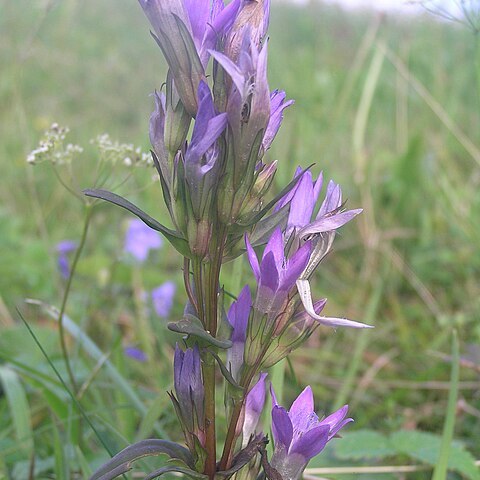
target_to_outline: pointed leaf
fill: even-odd
[[[254,438],[248,443],[246,447],[239,451],[233,460],[231,468],[225,471],[218,472],[218,476],[229,477],[249,463],[260,451],[264,450],[268,442],[268,438],[262,434],[260,434]]]
[[[190,478],[198,480],[206,480],[209,478],[203,474],[187,468],[183,468],[178,466],[165,466],[151,473],[144,477],[144,480],[152,480],[161,476],[167,473],[174,472],[182,474]]]
[[[104,200],[121,207],[132,213],[142,220],[146,225],[153,229],[162,233],[181,254],[188,257],[191,255],[188,247],[188,243],[176,232],[166,227],[150,216],[138,207],[126,199],[118,195],[108,191],[100,189],[86,189],[83,193],[87,196]]]
[[[170,322],[167,327],[172,331],[193,336],[202,340],[208,344],[218,348],[227,349],[232,346],[232,342],[229,340],[221,340],[212,336],[210,333],[205,330],[200,320],[193,315],[187,314],[182,319],[177,322]]]
[[[287,202],[282,208],[270,215],[264,218],[258,222],[250,236],[250,240],[253,247],[256,247],[267,243],[273,232],[278,227],[283,230],[285,228],[288,216],[290,206]]]
[[[89,480],[110,480],[126,472],[132,468],[131,464],[135,461],[147,456],[157,456],[161,454],[166,454],[171,458],[180,460],[187,465],[193,465],[193,459],[189,451],[184,447],[168,440],[156,439],[147,439],[131,445],[127,447],[117,454],[110,460],[97,470]]]
[[[222,361],[218,355],[213,351],[209,351],[211,355],[215,358],[220,368],[222,374],[229,384],[236,389],[242,391],[245,389],[237,383],[234,379],[230,371]]]
[[[281,190],[281,192],[275,196],[272,200],[248,222],[248,224],[240,225],[240,227],[249,227],[259,222],[271,208],[293,189],[306,172],[313,166],[313,164],[308,167]]]

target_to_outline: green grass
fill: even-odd
[[[292,358],[293,371],[287,364],[282,392],[287,404],[306,383],[312,384],[320,411],[329,412],[337,402],[348,401],[356,423],[349,430],[372,429],[387,436],[406,427],[441,434],[447,409],[451,363],[435,354],[450,352],[452,327],[458,330],[461,356],[469,353],[480,346],[480,241],[479,96],[475,38],[468,30],[427,18],[378,17],[374,14],[353,14],[312,2],[304,9],[273,3],[270,36],[270,87],[284,89],[295,101],[268,156],[279,159],[278,188],[288,181],[297,165],[310,165],[341,183],[350,206],[366,211],[338,235],[335,251],[315,277],[314,292],[330,299],[327,312],[374,323],[377,329],[360,336],[358,332],[321,330]],[[23,304],[25,298],[35,298],[59,307],[64,287],[56,269],[54,246],[60,239],[80,239],[84,214],[82,204],[60,186],[50,165],[27,166],[25,159],[47,127],[54,121],[71,128],[70,141],[85,146],[85,153],[71,170],[59,166],[58,173],[80,189],[93,186],[97,151],[87,142],[105,131],[118,140],[148,148],[148,119],[153,103],[148,93],[162,85],[166,70],[159,51],[149,35],[147,22],[135,0],[0,1],[0,162],[3,180],[0,193],[0,363],[2,387],[0,398],[0,478],[26,479],[30,468],[36,469],[35,478],[61,478],[68,467],[84,478],[109,456],[81,416],[16,314],[19,305],[52,362],[67,380],[55,324],[45,309]],[[126,214],[110,206],[97,206],[65,312],[80,329],[67,335],[72,364],[82,392],[81,405],[110,449],[117,451],[127,443],[160,433],[181,439],[165,392],[170,386],[171,353],[176,337],[166,329],[166,322],[147,311],[145,320],[155,334],[155,355],[143,366],[123,356],[121,344],[141,342],[139,294],[171,278],[180,286],[172,318],[180,316],[185,299],[179,258],[168,244],[140,271],[123,260],[122,251]],[[478,372],[460,363],[459,396],[470,408],[457,410],[454,437],[462,441],[475,457],[480,459]],[[117,190],[159,217],[165,216],[160,190],[147,169],[128,170],[117,167],[108,182],[111,187],[127,181]],[[246,282],[249,268],[236,262],[225,267],[223,280],[227,289],[239,290],[239,271]],[[334,453],[318,460],[331,466],[344,464]],[[430,478],[431,472],[420,472],[410,478]],[[393,460],[416,463],[399,454]],[[385,463],[375,457],[363,464]]]

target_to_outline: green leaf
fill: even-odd
[[[132,463],[142,458],[149,456],[156,456],[164,454],[171,458],[180,460],[187,465],[193,465],[193,459],[189,451],[184,447],[168,440],[156,439],[147,439],[131,445],[127,447],[117,454],[110,460],[101,467],[91,476],[90,480],[110,480],[128,471],[132,468]]]
[[[33,453],[34,444],[32,428],[30,423],[31,415],[30,409],[24,388],[16,372],[7,366],[0,366],[0,381],[6,396],[17,440],[21,449],[29,456]]]
[[[69,472],[68,463],[65,452],[64,443],[62,441],[60,432],[54,418],[52,420],[53,438],[53,442],[55,466],[54,470],[57,479],[69,477]]]
[[[458,388],[460,373],[460,364],[458,338],[454,329],[452,341],[452,361],[449,393],[448,398],[448,403],[446,416],[444,424],[440,450],[437,462],[433,473],[432,480],[446,480],[448,467],[448,461],[450,457],[451,445],[453,439],[457,406]]]
[[[423,432],[415,431],[400,431],[393,433],[390,437],[390,443],[398,452],[405,454],[412,458],[433,466],[437,464],[438,459],[441,448],[441,437],[427,432]],[[453,442],[450,448],[450,454],[448,464],[448,469],[456,471],[473,480],[480,480],[480,473],[478,469],[475,465],[475,459],[463,446],[457,442]]]
[[[166,227],[135,205],[123,197],[112,192],[100,189],[87,189],[82,192],[87,196],[104,200],[121,207],[132,213],[142,220],[146,225],[153,229],[162,233],[178,252],[185,256],[189,257],[191,254],[187,242],[176,232]]]
[[[361,430],[342,435],[342,438],[335,442],[335,454],[341,459],[374,459],[393,456],[397,453],[396,449],[391,445],[389,439],[385,436],[372,430]]]
[[[250,237],[250,241],[253,247],[256,247],[267,243],[274,230],[279,227],[283,229],[285,226],[287,221],[290,208],[290,204],[288,203],[282,207],[282,208],[270,215],[260,220],[255,226]]]
[[[167,327],[172,331],[193,336],[203,341],[209,345],[224,349],[228,349],[232,346],[232,342],[229,340],[221,340],[214,337],[208,332],[204,328],[200,320],[196,317],[187,313],[182,319],[177,322],[170,322]]]
[[[239,385],[232,376],[231,372],[230,371],[227,367],[222,361],[220,357],[213,351],[210,351],[210,354],[214,357],[218,364],[222,374],[226,380],[233,388],[237,390],[242,391],[245,389]]]
[[[242,230],[258,223],[273,206],[293,189],[297,184],[306,172],[309,171],[313,164],[308,167],[281,190],[282,191],[278,194],[261,210],[253,217],[249,220],[248,224],[244,225],[240,225],[238,228]],[[234,226],[231,230],[236,230]]]
[[[71,318],[64,314],[63,318],[64,328],[71,335],[93,360],[97,362],[103,360],[103,368],[117,388],[121,389],[137,411],[143,416],[147,413],[147,409],[145,405],[126,379],[122,376],[116,367],[108,360],[104,360],[105,355],[91,339]],[[39,305],[53,320],[57,321],[59,313],[58,309],[41,301],[35,300],[29,300],[29,303]],[[156,424],[155,427],[156,432],[163,437],[168,437],[167,433]]]
[[[183,468],[178,466],[165,466],[151,473],[144,477],[144,480],[152,480],[161,476],[167,473],[174,472],[182,474],[193,479],[205,480],[209,478],[205,475],[190,469]]]

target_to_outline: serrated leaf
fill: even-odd
[[[229,340],[221,340],[212,336],[210,333],[205,330],[200,320],[196,317],[187,313],[182,319],[176,322],[171,322],[167,325],[170,330],[175,332],[194,336],[208,344],[219,348],[226,349],[230,348],[233,343]]]
[[[398,453],[403,453],[415,459],[433,466],[436,465],[441,446],[441,437],[431,433],[412,430],[414,431],[400,431],[393,433],[390,437],[390,443],[396,449]],[[448,468],[462,474],[466,477],[473,480],[480,480],[480,470],[476,467],[474,457],[462,445],[457,442],[453,442],[450,449],[450,456],[448,464]]]
[[[187,242],[176,232],[166,227],[138,207],[123,197],[107,190],[97,189],[87,189],[82,192],[87,196],[104,200],[121,207],[134,214],[148,226],[153,229],[162,233],[178,252],[185,256],[189,257],[191,254]]]
[[[392,456],[397,453],[396,449],[391,445],[389,440],[386,436],[371,430],[361,430],[343,435],[341,439],[335,443],[335,454],[341,459],[375,459]]]
[[[91,476],[90,480],[110,480],[128,471],[132,468],[132,463],[147,456],[157,456],[163,454],[167,455],[171,458],[179,459],[187,465],[193,465],[193,459],[189,451],[184,447],[168,440],[154,439],[147,439],[131,445],[125,448],[102,466]]]

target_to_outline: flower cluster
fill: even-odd
[[[193,478],[219,478],[256,479],[262,469],[268,479],[299,479],[310,458],[318,454],[348,421],[346,406],[322,420],[315,415],[312,391],[308,386],[287,411],[278,404],[272,389],[271,417],[274,446],[273,458],[268,460],[261,420],[267,397],[268,369],[304,342],[319,326],[365,328],[365,324],[346,319],[321,315],[327,299],[312,299],[310,280],[326,255],[330,252],[337,230],[360,213],[360,209],[346,210],[339,184],[327,182],[322,201],[323,174],[315,180],[309,170],[298,168],[293,179],[276,197],[267,201],[278,164],[267,160],[265,155],[280,129],[285,109],[293,103],[282,90],[270,90],[267,78],[269,0],[231,0],[226,6],[222,0],[138,0],[152,26],[152,33],[169,67],[162,91],[155,91],[149,131],[153,158],[172,225],[167,227],[119,195],[101,190],[87,190],[86,195],[107,200],[132,212],[151,229],[150,233],[132,234],[125,249],[144,260],[150,248],[159,248],[155,230],[162,233],[184,258],[184,280],[188,301],[183,318],[167,327],[183,335],[183,343],[174,350],[174,392],[170,393],[188,448],[162,443],[161,449],[177,461],[160,473],[176,471]],[[246,252],[255,280],[255,288],[245,286],[225,314],[224,295],[220,282],[221,264]],[[218,371],[223,375],[226,416],[226,435],[221,454],[217,455],[215,396]],[[122,457],[132,459],[133,452],[142,453],[140,447],[131,446],[113,458],[111,465],[120,465]]]
[[[63,127],[54,122],[49,129],[45,131],[45,132],[39,143],[38,147],[29,153],[27,157],[27,162],[30,164],[36,164],[48,161],[52,162],[54,164],[63,164],[70,163],[75,156],[83,152],[83,148],[78,145],[70,143],[65,145],[66,137],[70,131],[68,127]]]

